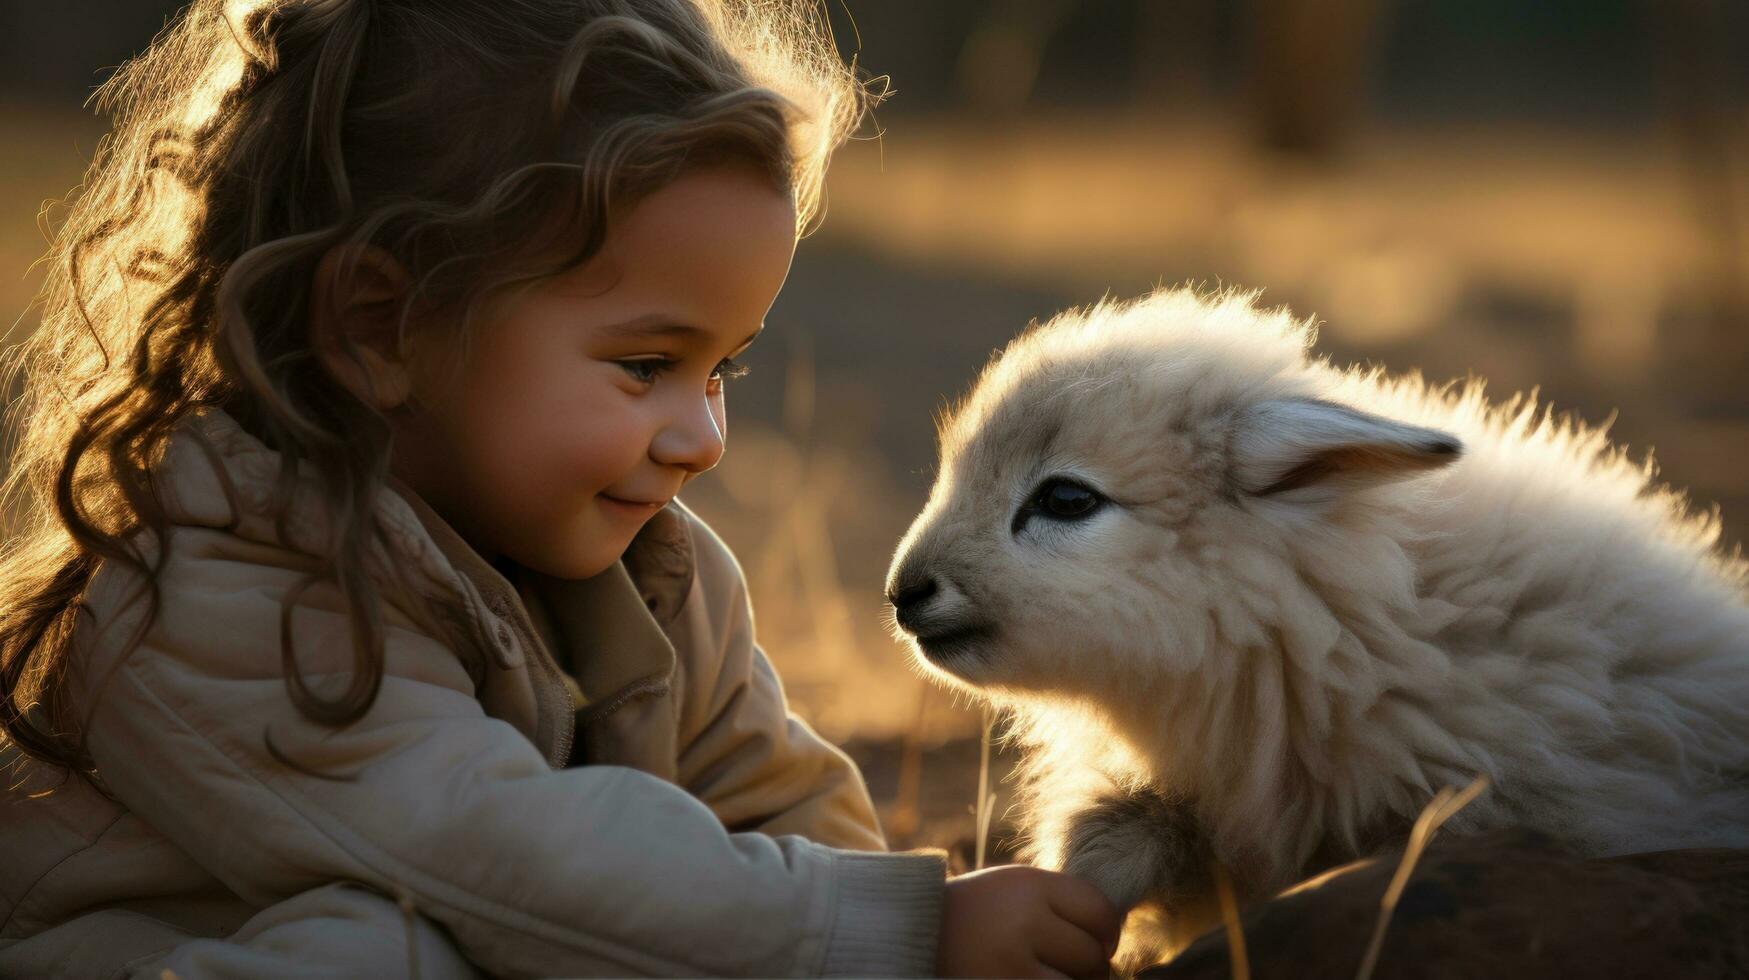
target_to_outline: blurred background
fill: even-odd
[[[828,0],[840,48],[893,87],[876,123],[837,157],[825,227],[802,245],[788,285],[731,396],[731,452],[687,497],[737,551],[751,580],[762,638],[799,712],[863,762],[895,843],[970,847],[979,773],[978,712],[919,680],[885,627],[880,586],[892,548],[925,498],[934,468],[933,416],[1017,330],[1064,307],[1184,282],[1252,287],[1324,322],[1319,348],[1339,363],[1368,362],[1441,380],[1481,375],[1497,398],[1525,388],[1595,424],[1619,414],[1611,431],[1638,459],[1653,450],[1665,480],[1691,490],[1697,508],[1722,507],[1728,547],[1749,532],[1749,3],[1725,0]],[[73,189],[105,122],[81,107],[94,87],[154,34],[180,4],[163,0],[0,1],[0,307],[18,318],[10,342],[31,330],[42,207]]]

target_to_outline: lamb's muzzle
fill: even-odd
[[[948,577],[930,572],[922,560],[911,562],[900,559],[889,581],[886,596],[893,608],[896,625],[912,637],[921,653],[934,665],[943,666],[950,661],[987,650],[996,633],[993,625],[977,617],[964,592]]]
[[[896,620],[901,627],[912,634],[916,633],[920,614],[927,604],[938,593],[938,585],[932,576],[908,582],[902,581],[887,592],[887,599],[894,606]]]

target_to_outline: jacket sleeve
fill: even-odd
[[[135,603],[80,645],[73,682],[89,703],[88,745],[108,789],[246,900],[264,907],[332,881],[356,881],[411,900],[419,912],[447,927],[465,955],[491,973],[515,976],[600,974],[831,975],[927,973],[933,962],[944,868],[929,856],[856,854],[789,836],[728,832],[708,808],[682,789],[639,771],[606,765],[553,771],[521,732],[484,714],[464,666],[451,651],[398,617],[389,622],[383,683],[368,713],[352,724],[333,729],[306,720],[288,699],[276,643],[281,601],[303,577],[295,567],[275,568],[251,553],[246,585],[237,584],[239,563],[210,553],[205,557],[172,556],[161,574],[163,609],[131,657],[117,659],[144,603]],[[339,596],[316,587],[304,592],[292,617],[293,645],[310,688],[329,697],[346,688],[351,650]],[[93,606],[120,608],[114,576]]]
[[[854,763],[789,712],[777,674],[755,641],[753,618],[743,574],[730,550],[702,522],[692,520],[696,572],[691,597],[684,608],[676,645],[702,648],[707,655],[688,659],[688,687],[682,706],[679,781],[713,809],[728,827],[775,835],[798,834],[816,842],[857,850],[880,851],[886,848],[865,783]]]

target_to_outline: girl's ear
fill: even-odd
[[[413,378],[410,351],[401,330],[402,311],[412,282],[401,264],[385,250],[373,246],[345,245],[332,248],[319,261],[312,283],[309,330],[312,344],[327,372],[362,401],[386,412],[400,406],[411,396]]]
[[[1390,482],[1449,464],[1461,456],[1462,446],[1457,438],[1442,431],[1402,423],[1329,402],[1312,399],[1280,399],[1258,403],[1236,414],[1230,445],[1231,480],[1240,491],[1256,496],[1278,496],[1304,502],[1328,502],[1347,490]]]

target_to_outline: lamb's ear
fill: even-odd
[[[1438,430],[1405,424],[1336,404],[1312,399],[1286,399],[1263,402],[1243,410],[1236,416],[1230,445],[1233,483],[1243,492],[1261,497],[1310,490],[1317,496],[1332,495],[1343,490],[1388,482],[1452,463],[1463,450],[1458,438]]]

